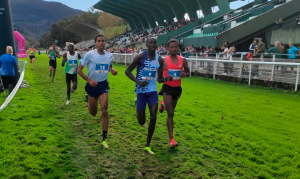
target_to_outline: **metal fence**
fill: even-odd
[[[299,81],[299,73],[300,59],[292,59],[276,58],[275,55],[265,54],[263,56],[259,55],[258,58],[254,58],[250,59],[245,58],[245,53],[236,53],[235,56],[224,57],[223,55],[219,54],[214,54],[214,56],[199,56],[191,58],[187,58],[190,70],[191,75],[203,75],[210,76],[214,79],[219,78],[233,77],[235,78],[247,80],[250,86],[252,80],[259,80],[271,82],[277,82],[291,84],[295,85],[295,90],[296,92],[298,87]],[[123,64],[126,66],[132,62],[134,57],[137,54],[121,54],[113,53],[113,59],[114,63],[119,64]]]

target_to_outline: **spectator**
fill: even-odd
[[[229,42],[226,41],[225,43],[221,48],[222,50],[226,50],[224,49],[229,48]]]
[[[254,51],[254,50],[257,45],[257,43],[255,39],[251,45],[250,45],[249,50],[253,55]]]
[[[206,49],[204,53],[204,54],[207,58],[211,52],[210,48],[211,50],[210,46],[206,46]]]
[[[281,17],[278,22],[277,20],[276,23],[276,27],[281,28],[283,25],[283,19]]]
[[[282,59],[282,54],[284,54],[286,50],[285,51],[284,45],[283,47],[279,41],[278,41],[274,43],[274,47],[268,50],[268,53],[272,53],[275,54],[275,58],[278,59]],[[283,65],[281,68],[282,72],[283,72],[285,67]],[[276,66],[276,69],[278,73],[278,67],[280,66]]]
[[[300,17],[299,15],[296,19],[297,26],[300,26]]]
[[[11,46],[7,46],[6,51],[7,54],[3,54],[0,59],[1,68],[0,69],[0,75],[2,79],[3,83],[6,80],[8,80],[8,83],[9,93],[11,93],[13,88],[13,84],[15,73],[14,68],[17,64],[16,58],[11,54],[13,54],[13,50]],[[2,88],[3,87],[0,87],[1,90]],[[0,85],[1,86],[1,83]]]
[[[193,45],[192,44],[189,48],[189,50],[188,50],[190,54],[193,54],[195,50]]]
[[[264,53],[266,49],[265,44],[261,39],[258,45],[258,47],[257,45],[254,51],[254,55],[252,56],[256,56],[256,54],[260,53]]]
[[[296,57],[296,55],[299,51],[299,49],[294,46],[292,42],[290,42],[289,45],[290,48],[288,52],[289,55],[289,59],[295,59]],[[292,72],[293,71],[293,67],[291,67]]]
[[[228,60],[229,54],[229,48],[224,45],[223,47],[225,48],[222,54],[223,54],[223,60]],[[224,67],[224,71],[222,75],[227,75],[228,71],[228,63],[223,63]]]

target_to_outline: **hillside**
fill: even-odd
[[[15,26],[21,27],[23,30],[28,32],[27,37],[29,34],[37,40],[39,40],[44,33],[49,31],[50,25],[58,21],[63,17],[70,17],[76,14],[82,14],[82,11],[73,9],[61,3],[53,2],[48,2],[41,0],[11,0],[12,15]]]

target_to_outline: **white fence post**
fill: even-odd
[[[299,78],[299,67],[298,65],[297,70],[296,82],[295,87],[295,91],[297,91]]]
[[[251,68],[251,64],[249,64],[249,81],[248,85],[250,86],[251,82],[251,75],[252,69]]]
[[[213,79],[215,79],[216,71],[216,62],[213,62]]]
[[[273,81],[274,75],[275,65],[272,65],[272,70],[271,77],[271,81]],[[275,62],[275,53],[273,56],[273,62]]]
[[[126,54],[128,53],[125,53],[125,65],[126,67],[127,55]]]
[[[190,76],[191,78],[193,64],[193,61],[191,59],[190,64]]]

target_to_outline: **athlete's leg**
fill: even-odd
[[[102,125],[103,137],[103,141],[105,141],[107,136],[108,126],[109,121],[108,116],[108,111],[107,113],[108,107],[108,93],[105,93],[100,96],[99,97],[99,101],[101,110],[102,120]],[[105,146],[104,144],[102,145],[106,148],[108,147],[106,143],[105,142]]]
[[[50,76],[49,74],[50,78],[52,76],[53,68],[52,66],[49,66],[50,70]]]
[[[72,92],[77,89],[77,82],[78,84],[77,74],[73,74],[72,77],[72,85],[71,92]]]
[[[96,116],[97,115],[98,105],[98,99],[90,96],[88,96],[88,100],[87,105],[88,103],[88,109],[90,113],[92,116]]]
[[[57,69],[53,68],[53,75],[52,79],[54,80],[55,76],[56,70]]]
[[[174,110],[175,109],[177,102],[177,100],[173,100],[172,96],[170,95],[166,95],[164,92],[163,97],[163,98],[165,106],[165,110],[166,110],[168,115],[167,120],[167,124],[169,135],[170,140],[173,139],[173,130],[174,122],[173,124]]]
[[[31,69],[33,70],[35,59],[36,58],[32,58]]]
[[[150,121],[148,129],[148,134],[146,147],[149,147],[150,145],[151,140],[154,132],[155,131],[156,121],[157,117],[155,116],[157,116],[158,104],[154,104],[150,106],[149,105],[150,117]]]
[[[66,80],[67,88],[67,92],[68,102],[70,99],[71,85],[71,76],[70,78],[71,75],[67,73],[66,74]]]
[[[146,104],[146,95],[142,93],[138,93],[137,96],[137,102],[136,106],[137,118],[140,125],[144,125],[146,120],[145,112]]]

